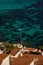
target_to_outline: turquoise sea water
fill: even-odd
[[[20,9],[26,6],[30,6],[32,4],[37,2],[37,0],[0,0],[0,8],[1,10],[10,9]]]
[[[40,42],[43,46],[43,0],[0,0],[0,41],[9,41],[14,43],[15,42],[19,42],[20,40],[20,31],[22,34],[22,39],[23,43],[25,41],[31,41],[39,44]],[[18,30],[21,29],[21,31]]]

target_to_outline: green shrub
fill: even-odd
[[[43,46],[39,46],[38,48],[42,50],[43,50]]]

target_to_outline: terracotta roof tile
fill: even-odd
[[[32,51],[36,49],[34,48],[24,48],[24,50],[28,50]]]
[[[30,64],[33,60],[34,58],[38,58],[38,61],[35,62],[36,65],[43,65],[43,56],[34,54],[28,54],[30,53],[24,54],[23,52],[23,56],[20,56],[16,58],[10,58],[10,64],[13,65],[30,65]],[[15,54],[21,49],[17,49],[12,52]],[[26,50],[35,50],[35,48],[26,48]]]
[[[0,65],[1,65],[2,62],[4,58],[8,56],[8,54],[0,54]]]
[[[24,56],[16,58],[10,58],[11,65],[29,65],[32,61],[33,58],[30,57],[26,55],[24,55]]]
[[[21,49],[18,48],[16,49],[15,49],[9,54],[14,55]]]

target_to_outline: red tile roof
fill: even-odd
[[[36,49],[34,48],[24,48],[24,50],[28,50],[32,51]]]
[[[9,54],[14,55],[21,49],[18,48],[16,49],[15,49]]]
[[[38,60],[38,61],[34,63],[37,65],[43,65],[43,56],[37,56]]]
[[[4,58],[8,56],[8,54],[0,54],[0,65],[1,65],[2,62]]]
[[[43,56],[34,54],[28,54],[30,53],[24,54],[24,52],[22,57],[20,56],[16,58],[10,58],[10,61],[11,65],[30,65],[30,64],[33,60],[34,58],[38,58],[38,61],[35,62],[36,65],[43,65]],[[13,50],[13,54],[15,54],[21,49],[15,49],[17,50]],[[36,49],[34,48],[26,48],[26,50],[31,50],[31,51]]]
[[[31,63],[33,58],[29,57],[25,55],[24,56],[16,58],[10,58],[11,65],[27,65]]]

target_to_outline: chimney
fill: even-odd
[[[39,49],[40,54],[41,52],[41,50]]]
[[[38,58],[34,58],[35,63],[37,60],[38,62]]]
[[[39,51],[43,57],[43,53],[40,49]]]
[[[36,49],[34,50],[33,51],[33,52],[37,52],[37,49]]]
[[[22,52],[21,54],[20,52],[20,56],[23,56]]]
[[[30,65],[35,65],[35,62],[38,61],[38,58],[34,58]]]

